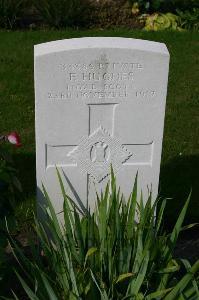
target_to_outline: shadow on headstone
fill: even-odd
[[[168,200],[165,217],[165,225],[169,228],[174,224],[192,188],[191,202],[188,209],[185,221],[186,225],[187,224],[199,221],[199,156],[195,155],[191,155],[189,156],[184,156],[176,157],[171,160],[167,163],[161,167],[160,179],[159,192],[161,197],[168,197],[173,199]]]
[[[159,190],[160,196],[164,198],[166,197],[170,198],[167,203],[164,222],[168,229],[172,228],[192,188],[192,194],[190,203],[185,222],[187,224],[195,222],[199,222],[199,155],[191,155],[189,156],[179,156],[174,158],[163,165],[161,167]],[[35,155],[32,153],[17,153],[14,157],[14,161],[17,169],[18,169],[19,178],[22,184],[24,192],[24,200],[28,197],[36,197],[36,186],[35,163]],[[68,181],[65,174],[65,178],[72,191],[73,189],[70,181]],[[197,227],[194,231],[199,231]],[[76,199],[77,201],[78,195],[75,196]]]
[[[80,197],[72,184],[68,177],[65,173],[64,171],[63,173],[64,177],[74,197],[76,201],[79,206],[79,208],[83,211],[81,212],[88,213],[88,207],[86,208],[83,203]]]

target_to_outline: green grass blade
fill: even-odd
[[[135,275],[134,273],[127,273],[119,275],[119,277],[115,280],[115,284],[119,283],[120,282],[125,280],[126,279],[131,277]]]
[[[85,257],[84,268],[86,267],[86,264],[89,257],[94,254],[97,250],[97,248],[93,247],[89,249],[88,250]]]
[[[163,273],[173,273],[180,270],[180,267],[177,262],[173,259],[169,262],[169,263],[167,267],[159,270],[159,271],[156,272],[160,274]]]
[[[31,300],[42,300],[38,298],[35,294],[29,287],[19,274],[16,272],[17,276],[21,283],[21,284],[23,287],[26,293],[29,297]]]
[[[76,238],[78,245],[79,254],[81,261],[82,265],[83,264],[85,255],[85,247],[83,237],[81,224],[79,215],[76,211],[75,209],[74,211],[75,223],[75,227],[74,231],[75,231]]]
[[[193,277],[192,283],[193,287],[198,298],[199,300],[199,281],[198,284],[194,278]],[[190,273],[191,265],[188,260],[182,259],[181,260],[185,267],[188,273],[189,271]]]
[[[138,293],[142,285],[145,278],[145,277],[147,270],[149,259],[149,252],[148,250],[144,258],[143,259],[141,266],[137,275],[136,279],[133,279],[130,285],[130,293],[132,296],[136,296]]]
[[[145,297],[145,300],[150,300],[154,299],[154,300],[158,299],[159,300],[164,298],[166,294],[168,294],[172,289],[173,288],[169,288],[164,290],[154,292],[150,294]]]
[[[66,214],[68,214],[67,218],[70,222],[70,223],[73,228],[75,227],[74,224],[75,223],[74,220],[71,210],[70,204],[68,200],[68,198],[66,194],[64,186],[60,173],[58,169],[55,170],[57,170],[57,174],[61,190],[64,202],[65,207],[64,212]],[[64,224],[68,226],[68,223]]]
[[[138,174],[137,172],[135,179],[132,193],[130,198],[129,199],[129,204],[128,202],[129,210],[128,214],[127,229],[127,235],[129,239],[131,238],[133,234],[133,230],[135,221],[135,216],[137,200],[137,188]]]
[[[48,296],[49,296],[49,300],[58,300],[57,296],[55,295],[54,291],[49,282],[43,273],[42,275],[41,273],[41,277],[47,292]]]
[[[164,253],[164,257],[168,259],[170,256],[171,251],[175,248],[177,239],[178,239],[179,234],[181,230],[188,207],[191,197],[191,193],[190,193],[187,200],[186,201],[179,216],[172,232],[170,238],[170,245],[166,248]]]
[[[99,286],[91,269],[90,270],[91,276],[100,293],[101,295],[101,300],[110,300],[108,297],[108,296],[105,290],[102,290]]]
[[[161,226],[164,213],[166,205],[167,200],[165,199],[163,199],[163,200],[160,207],[156,220],[156,222],[155,229],[158,234],[159,231]]]
[[[194,276],[195,273],[199,271],[199,259],[191,268],[187,274],[180,280],[172,290],[165,298],[165,300],[176,300],[179,295],[185,290],[187,285],[193,280]]]
[[[15,299],[16,300],[20,300],[14,292],[12,290],[13,295]]]
[[[191,196],[191,193],[190,193],[183,207],[179,216],[172,232],[170,236],[168,244],[167,244],[163,253],[163,256],[165,263],[168,262],[171,258],[173,254],[173,251],[176,245],[177,239],[181,230],[184,219],[187,211]],[[169,278],[168,274],[165,274],[161,279],[158,289],[159,290],[165,289]]]
[[[47,202],[48,207],[50,211],[50,215],[53,221],[53,224],[59,237],[62,238],[62,234],[60,226],[58,221],[57,216],[55,212],[54,208],[47,192],[43,184],[42,185],[42,186],[45,198]]]
[[[65,257],[65,259],[67,267],[68,272],[70,276],[70,282],[72,283],[73,291],[75,295],[79,296],[79,293],[77,284],[77,280],[76,273],[74,269],[73,263],[72,256],[69,249],[63,248],[63,254]]]

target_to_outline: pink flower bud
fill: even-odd
[[[16,147],[20,147],[21,145],[21,141],[20,137],[17,132],[11,132],[11,133],[7,135],[7,139],[10,143],[15,145]]]

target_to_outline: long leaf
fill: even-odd
[[[142,285],[145,278],[145,277],[147,270],[149,259],[149,251],[147,251],[146,255],[143,259],[140,269],[137,275],[137,278],[133,280],[132,281],[130,285],[130,293],[132,296],[136,296],[138,293]]]
[[[42,186],[45,198],[47,202],[48,207],[50,211],[50,215],[51,215],[53,222],[53,226],[54,224],[57,233],[60,238],[62,238],[62,234],[60,226],[58,221],[57,216],[55,212],[54,208],[47,192],[43,184],[42,185]]]
[[[172,232],[170,238],[170,245],[166,248],[164,253],[164,257],[169,258],[171,254],[171,251],[175,248],[177,239],[178,239],[179,234],[181,230],[187,210],[191,197],[191,193],[190,193],[187,200],[186,201],[179,216]]]
[[[100,293],[101,295],[101,300],[109,300],[108,297],[108,296],[105,291],[106,290],[102,290],[99,286],[91,269],[90,270],[91,276]]]
[[[132,194],[131,193],[131,198],[129,200],[130,203],[129,208],[128,218],[127,225],[127,232],[128,238],[131,238],[133,233],[133,231],[135,220],[135,215],[137,200],[137,186],[138,174],[137,172],[135,179]]]
[[[198,287],[199,282],[198,284],[194,278],[193,277],[192,284],[195,291],[195,295],[196,293],[198,300],[199,298],[199,285]],[[187,272],[190,272],[191,268],[191,265],[188,260],[182,259],[181,260],[185,267]]]
[[[159,300],[161,299],[173,289],[171,288],[170,288],[163,290],[154,292],[146,296],[145,299],[146,300],[158,299]]]
[[[29,287],[19,274],[16,272],[17,276],[19,279],[25,291],[31,300],[42,300],[38,298],[35,294]]]
[[[172,290],[165,298],[165,300],[176,300],[179,295],[185,290],[187,285],[193,280],[194,276],[195,273],[199,271],[199,259],[191,268],[187,274],[180,280]]]
[[[49,300],[58,300],[57,296],[55,294],[53,289],[50,284],[48,280],[43,273],[42,275],[41,273],[41,277],[46,288],[47,294],[48,292]]]
[[[166,263],[167,262],[171,259],[173,252],[174,249],[176,245],[176,242],[177,240],[182,227],[187,210],[191,197],[191,193],[190,193],[183,207],[175,225],[173,230],[169,239],[169,243],[167,244],[163,253],[164,262]],[[165,274],[161,279],[158,289],[159,290],[165,289],[168,281],[169,279],[169,275],[167,274]]]

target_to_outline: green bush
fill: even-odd
[[[16,25],[17,19],[21,16],[22,12],[23,9],[26,3],[26,0],[0,0],[0,27],[3,28],[13,29]]]
[[[176,12],[176,9],[179,9],[183,11],[186,10],[190,10],[194,8],[199,8],[199,1],[197,0],[136,0],[129,0],[131,4],[135,3],[137,2],[142,12]]]
[[[175,226],[171,234],[166,234],[162,227],[162,221],[166,200],[163,200],[155,218],[158,201],[152,204],[151,193],[145,206],[141,195],[138,204],[137,187],[137,180],[136,178],[132,193],[126,203],[120,190],[116,186],[116,181],[112,171],[111,181],[101,195],[97,197],[96,210],[92,214],[85,208],[81,209],[66,195],[61,177],[58,171],[59,180],[64,200],[64,223],[62,228],[59,222],[48,195],[44,187],[44,194],[46,198],[46,207],[44,211],[46,218],[42,224],[36,219],[36,233],[40,241],[40,247],[38,248],[32,245],[32,260],[28,259],[13,240],[12,244],[22,269],[17,275],[29,299],[40,300],[51,299],[55,300],[62,299],[103,300],[136,299],[147,300],[154,299],[175,300],[184,299],[195,300],[199,299],[197,276],[199,269],[199,260],[192,267],[187,260],[175,259],[172,254],[179,234],[182,229],[182,225],[190,199],[190,196],[186,202],[178,218]]]
[[[180,18],[180,26],[188,30],[194,30],[198,31],[199,29],[199,8],[195,8],[191,11],[187,11],[183,12],[179,10],[177,10],[177,12]]]
[[[90,16],[90,22],[89,27],[96,28],[107,28],[124,27],[131,28],[131,29],[135,28],[137,29],[142,28],[142,26],[137,18],[132,18],[132,12],[131,8],[127,2],[123,4],[120,0],[116,5],[115,1],[100,1],[95,3],[94,8],[91,13]]]
[[[88,2],[85,0],[33,0],[33,3],[35,7],[38,11],[41,17],[43,22],[49,26],[57,28],[65,27],[70,26],[77,26],[81,25],[81,26],[85,24],[88,18]]]
[[[165,0],[164,6],[164,10],[168,9],[167,8],[167,2],[170,2],[171,9],[174,10],[179,9],[183,11],[186,10],[190,10],[194,8],[199,8],[199,1],[197,0],[171,0],[167,1]]]
[[[179,25],[180,21],[180,17],[174,14],[170,13],[162,14],[155,13],[151,15],[146,16],[145,25],[144,29],[148,31],[169,30],[181,30],[181,28]]]

